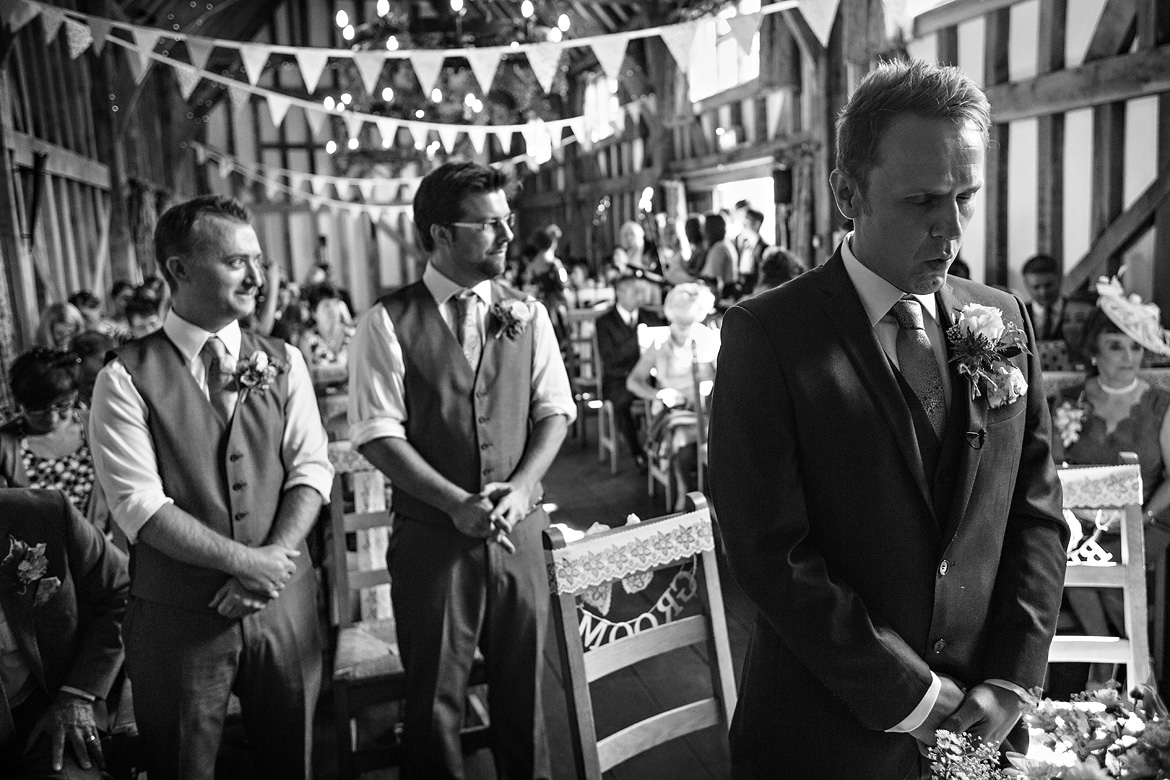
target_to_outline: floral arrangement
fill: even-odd
[[[490,314],[500,323],[500,327],[496,334],[496,339],[506,335],[509,338],[515,338],[523,332],[531,321],[534,315],[528,301],[512,299],[507,301],[495,301],[490,308]]]
[[[24,594],[30,585],[37,582],[43,578],[47,572],[48,562],[45,554],[46,546],[44,542],[33,546],[10,535],[10,549],[6,557],[0,563],[1,567],[13,569],[17,593]]]
[[[1014,402],[1026,394],[1028,385],[1021,372],[1009,359],[1028,351],[1024,334],[1021,328],[1013,322],[1004,320],[1002,312],[998,308],[971,303],[966,305],[957,313],[956,322],[946,333],[954,355],[950,360],[957,364],[958,371],[970,381],[971,399],[985,395],[990,408],[994,409]]]
[[[241,392],[257,390],[265,391],[276,378],[288,369],[288,365],[283,361],[271,357],[264,351],[256,350],[248,360],[239,362],[235,366],[227,365],[223,366],[224,371],[233,375]]]
[[[1078,441],[1084,424],[1084,417],[1087,411],[1083,404],[1079,402],[1066,401],[1054,410],[1053,423],[1059,434],[1064,448],[1068,448]]]
[[[1000,780],[1006,776],[998,768],[998,751],[975,736],[965,733],[956,733],[940,729],[936,734],[936,745],[928,750],[933,780]]]

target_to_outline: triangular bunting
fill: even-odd
[[[185,41],[187,47],[188,55],[192,65],[199,70],[205,70],[210,57],[215,47],[214,43],[210,40],[191,38],[187,38]]]
[[[628,115],[632,125],[637,126],[641,119],[642,109],[642,105],[640,101],[633,101],[625,106],[626,112]]]
[[[561,53],[561,46],[554,44],[542,44],[530,48],[525,52],[530,66],[543,90],[547,94],[551,92],[553,83],[557,74]]]
[[[366,215],[371,222],[375,225],[380,221],[384,213],[384,209],[375,205],[371,205],[364,209]]]
[[[42,5],[40,14],[44,35],[43,40],[46,45],[51,44],[56,37],[65,18],[65,14],[61,9],[47,5]]]
[[[348,133],[348,138],[359,138],[365,120],[362,115],[351,112],[347,112],[344,116],[344,119]]]
[[[839,0],[799,0],[800,11],[813,32],[824,47],[828,47],[831,33],[837,14]]]
[[[305,107],[307,108],[303,108],[306,120],[309,126],[311,132],[315,140],[320,141],[324,139],[323,132],[328,114],[324,111]]]
[[[690,21],[661,28],[659,35],[674,58],[679,70],[685,73],[689,72],[692,48],[699,24],[698,20]]]
[[[368,95],[375,96],[378,83],[386,57],[384,53],[375,52],[354,52],[353,61]]]
[[[93,42],[92,32],[86,24],[69,19],[65,19],[66,40],[70,58],[75,59],[88,49]]]
[[[338,219],[341,217],[343,209],[342,204],[334,200],[328,200],[326,202],[333,218]]]
[[[310,94],[315,92],[324,69],[328,61],[328,55],[325,50],[316,48],[306,48],[298,47],[295,55],[306,90]]]
[[[492,132],[496,137],[499,144],[504,154],[509,154],[512,144],[512,137],[513,131],[509,129],[503,130],[493,130]]]
[[[468,60],[472,71],[480,85],[482,91],[485,96],[490,92],[498,67],[501,55],[499,50],[494,48],[485,48],[483,49],[466,49],[464,53]]]
[[[395,120],[388,118],[380,118],[376,120],[376,125],[382,140],[383,148],[388,148],[394,144],[399,125]]]
[[[139,74],[144,75],[151,60],[150,56],[153,52],[158,41],[163,36],[161,31],[136,26],[131,28],[132,35],[138,50],[137,54],[139,62]],[[141,75],[135,78],[141,82]]]
[[[329,181],[323,176],[319,175],[309,176],[310,188],[314,195],[321,196],[325,189],[329,185]]]
[[[317,197],[310,197],[307,199],[311,209],[315,212],[319,211],[322,207],[324,203],[324,199]]]
[[[750,54],[753,40],[761,24],[762,15],[758,12],[750,14],[739,14],[726,20],[734,37],[745,55]]]
[[[249,105],[250,101],[251,93],[243,88],[234,86],[229,86],[229,95],[233,111],[237,113],[241,112]]]
[[[363,178],[358,182],[357,186],[362,197],[365,202],[370,202],[373,196],[374,190],[377,184],[376,180],[367,178]]]
[[[585,119],[584,117],[579,116],[570,118],[568,122],[570,128],[579,143],[583,144],[589,142]]]
[[[458,134],[460,131],[460,127],[456,125],[441,125],[438,129],[438,134],[443,147],[448,154],[452,153],[456,144]]]
[[[41,11],[41,7],[25,0],[19,0],[9,9],[6,15],[6,20],[13,35],[34,19]]]
[[[613,34],[598,37],[594,39],[591,45],[603,72],[607,78],[616,79],[620,77],[620,70],[625,58],[629,36],[622,34]]]
[[[180,64],[175,64],[173,68],[178,84],[180,95],[183,101],[188,101],[201,79],[200,71],[188,65]]]
[[[291,100],[287,97],[281,94],[274,92],[268,92],[266,96],[270,117],[274,127],[279,129],[286,115],[291,104]]]
[[[414,140],[415,147],[420,150],[425,148],[427,144],[429,126],[419,123],[412,123],[407,126]]]
[[[149,69],[151,62],[151,58],[148,53],[132,45],[129,45],[126,52],[127,60],[133,79],[136,84],[141,83]]]
[[[476,153],[481,154],[483,153],[486,141],[486,131],[483,127],[473,126],[469,126],[464,128]]]
[[[423,90],[424,95],[429,95],[436,84],[443,65],[444,55],[440,52],[420,50],[412,50],[409,58],[418,80]]]
[[[257,45],[242,45],[239,49],[240,56],[249,82],[252,86],[256,86],[267,62],[269,54],[269,47]]]
[[[96,54],[101,55],[106,41],[112,28],[112,24],[111,20],[98,17],[88,17],[88,23],[92,37],[92,45]]]
[[[220,179],[227,179],[230,175],[233,169],[232,164],[226,159],[221,157],[216,159],[216,163],[218,166]]]
[[[348,180],[339,178],[333,182],[339,198],[346,201],[351,200],[352,188],[351,182]]]
[[[278,180],[271,178],[266,178],[264,181],[266,198],[270,201],[275,201],[281,190],[281,185]]]
[[[289,173],[289,187],[296,193],[302,192],[305,179],[304,175],[296,173]]]

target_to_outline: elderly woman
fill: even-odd
[[[1170,393],[1152,386],[1138,374],[1147,350],[1170,356],[1170,341],[1160,326],[1158,307],[1126,296],[1118,282],[1098,283],[1098,309],[1089,317],[1084,330],[1084,351],[1088,377],[1082,385],[1065,390],[1054,407],[1053,459],[1075,465],[1116,464],[1119,452],[1130,451],[1138,454],[1143,486],[1143,508],[1146,520],[1146,561],[1151,564],[1165,549],[1170,536],[1170,481],[1166,479],[1170,455]],[[1124,634],[1124,615],[1120,590],[1069,589],[1065,595],[1076,619],[1090,635]],[[1096,515],[1082,519],[1083,533],[1118,558],[1121,542],[1114,521]],[[1109,678],[1107,669],[1094,666],[1089,684],[1098,684]]]
[[[77,510],[87,516],[104,530],[108,515],[104,501],[95,497],[95,471],[87,439],[88,411],[79,405],[80,360],[74,352],[37,347],[18,357],[10,369],[10,389],[19,406],[19,416],[0,427],[0,487],[29,487],[64,491]]]
[[[35,342],[38,346],[65,350],[69,349],[72,338],[85,329],[85,320],[77,307],[67,302],[58,302],[50,305],[43,311],[35,336]]]
[[[675,286],[667,295],[662,309],[670,325],[665,334],[657,336],[645,350],[627,379],[627,387],[634,395],[651,401],[652,421],[646,444],[648,456],[671,462],[672,471],[679,486],[677,508],[684,504],[686,491],[695,488],[694,467],[697,463],[697,442],[696,390],[707,393],[714,378],[720,342],[718,332],[702,323],[714,309],[714,296],[705,286],[697,283],[685,283]]]

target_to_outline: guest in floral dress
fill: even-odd
[[[0,427],[0,487],[28,487],[63,491],[77,510],[105,531],[108,521],[108,511],[95,488],[95,470],[87,438],[88,411],[79,402],[80,360],[73,352],[37,347],[17,358],[10,371],[10,389],[21,410],[17,417]]]
[[[1138,374],[1147,351],[1170,356],[1170,342],[1160,326],[1158,307],[1126,296],[1118,283],[1104,281],[1098,285],[1099,307],[1084,326],[1084,352],[1088,375],[1083,385],[1066,389],[1056,401],[1054,412],[1053,456],[1056,461],[1076,465],[1116,464],[1120,452],[1136,452],[1142,476],[1147,566],[1152,566],[1170,542],[1170,480],[1165,479],[1170,457],[1170,393],[1152,386]],[[1115,589],[1077,589],[1066,590],[1066,599],[1082,629],[1091,635],[1121,635],[1125,632],[1122,593]],[[1097,543],[1119,560],[1120,544],[1116,513],[1106,516],[1093,513],[1080,518],[1086,539],[1097,535]],[[1096,664],[1090,673],[1090,685],[1108,680],[1108,668]]]

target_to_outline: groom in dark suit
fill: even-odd
[[[1020,748],[1027,734],[1016,724],[1028,689],[1041,684],[1062,590],[1067,530],[1060,516],[1061,494],[1049,447],[1050,423],[1035,355],[1007,355],[993,386],[981,383],[976,398],[970,380],[957,371],[947,333],[967,304],[981,304],[991,329],[997,316],[1019,328],[1029,348],[1035,344],[1024,306],[1016,297],[946,274],[959,249],[981,185],[990,119],[987,100],[957,69],[903,62],[882,64],[858,88],[838,120],[837,166],[830,179],[838,207],[855,225],[827,264],[730,310],[725,317],[710,436],[710,484],[732,570],[759,611],[745,664],[731,739],[734,777],[912,778],[930,775],[922,753],[940,726]]]

